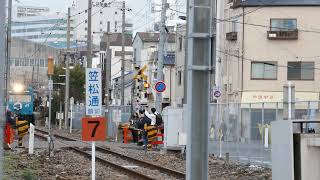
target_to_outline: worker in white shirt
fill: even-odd
[[[156,125],[156,116],[153,111],[152,111],[151,115],[148,111],[145,111],[145,115],[151,120],[151,124],[152,126]],[[155,108],[150,109],[153,110],[154,109],[155,111]]]

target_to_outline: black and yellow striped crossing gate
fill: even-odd
[[[28,134],[29,125],[29,121],[24,119],[21,119],[17,117],[16,122],[18,134],[19,140],[18,138],[19,142],[18,141],[20,147],[21,145],[22,147],[22,140],[25,135]]]

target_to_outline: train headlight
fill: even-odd
[[[16,93],[22,93],[24,90],[24,86],[22,84],[16,83],[13,85],[13,92]]]

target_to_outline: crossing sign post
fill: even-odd
[[[95,141],[104,141],[106,137],[106,122],[104,118],[99,117],[102,113],[101,108],[102,110],[102,101],[101,78],[101,68],[86,68],[86,115],[92,118],[82,118],[82,141],[92,141],[92,179],[95,179]]]

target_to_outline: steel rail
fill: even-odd
[[[96,156],[96,161],[97,161],[105,165],[109,166],[113,168],[118,169],[128,175],[131,175],[131,177],[135,177],[144,180],[154,180],[156,179],[143,174],[122,166],[101,158]],[[80,149],[81,148],[73,147],[68,147],[66,148],[77,153],[81,155],[87,157],[85,158],[91,159],[91,154]],[[47,137],[41,134],[35,133],[35,136],[46,141]]]
[[[142,166],[145,166],[151,169],[157,170],[162,173],[167,174],[168,174],[177,178],[185,178],[185,173],[175,170],[164,167],[159,165],[153,164],[149,162],[138,159],[125,155],[124,154],[113,151],[100,146],[96,146],[96,150],[100,152],[105,153],[112,154],[123,159],[125,159],[133,162]],[[66,140],[71,141],[79,141],[79,140],[55,134],[55,137]],[[47,132],[43,130],[36,128],[36,132],[37,131],[47,134]],[[90,143],[85,143],[88,144]]]

